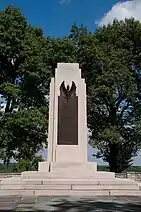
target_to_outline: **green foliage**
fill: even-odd
[[[4,163],[9,163],[11,158],[19,159],[23,160],[32,158],[38,150],[40,150],[46,142],[48,111],[48,103],[46,96],[49,90],[49,85],[52,69],[47,65],[48,57],[48,51],[47,42],[41,30],[41,29],[33,27],[27,23],[27,21],[24,16],[20,13],[19,9],[10,6],[0,12],[0,95],[4,98],[6,105],[5,110],[1,112],[0,123],[0,158],[4,160]]]
[[[1,28],[0,39],[0,62],[1,66],[0,81],[0,94],[6,99],[7,103],[5,113],[12,112],[14,108],[23,109],[21,108],[39,107],[47,105],[45,96],[48,92],[49,82],[51,74],[51,70],[47,67],[47,57],[48,55],[46,45],[46,40],[41,30],[28,25],[25,18],[17,8],[9,7],[0,12],[0,24]]]
[[[75,44],[74,42],[69,40],[70,39],[66,37],[62,38],[49,38],[47,37],[46,41],[47,41],[46,45],[48,49],[48,54],[47,63],[48,67],[50,67],[53,75],[55,74],[55,70],[57,66],[57,63],[67,63],[76,62],[76,57],[75,53],[76,47],[75,49]]]
[[[139,110],[141,102],[141,66],[141,23],[130,18],[130,20],[121,21],[119,22],[115,20],[112,25],[105,26],[99,29],[94,33],[90,33],[83,26],[79,27],[73,26],[70,38],[77,43],[77,50],[76,52],[78,61],[81,65],[82,71],[87,83],[88,105],[88,124],[91,134],[91,139],[90,144],[98,149],[97,157],[102,157],[104,161],[109,162],[110,171],[121,172],[129,167],[132,161],[131,159],[136,153],[140,145],[141,138],[140,129],[140,121],[137,117],[137,113],[140,114]]]
[[[30,109],[26,110],[26,109],[4,116],[0,123],[1,123],[0,133],[0,137],[1,141],[0,143],[3,150],[4,151],[2,157],[5,163],[12,157],[16,159],[27,159],[31,160],[35,153],[44,147],[43,146],[46,142],[46,135],[45,133],[47,125],[47,121],[45,116],[46,115],[42,113],[41,109]]]
[[[49,93],[49,87],[50,79],[53,74],[58,62],[75,62],[75,44],[66,37],[62,39],[45,37],[41,29],[32,26],[28,24],[26,18],[21,13],[19,9],[10,6],[0,12],[0,95],[4,98],[6,105],[4,110],[0,107],[1,111],[0,116],[0,157],[7,165],[12,157],[19,160],[31,160],[34,156],[46,143],[48,116],[48,101],[47,97]]]
[[[5,168],[4,168],[3,164],[0,164],[0,172],[3,172]]]
[[[20,160],[18,164],[14,165],[13,170],[13,172],[19,172],[17,173],[22,172],[32,170],[31,163],[29,160],[25,160],[23,159],[21,160]]]
[[[19,160],[18,163],[13,166],[13,172],[17,172],[19,173],[25,171],[30,171],[37,170],[38,168],[38,163],[43,161],[42,157],[40,156],[34,156],[34,158],[32,160],[26,159]]]
[[[38,155],[40,156],[35,156],[32,161],[32,166],[34,170],[38,170],[38,164],[39,162],[43,162],[44,160],[43,161],[42,156]]]

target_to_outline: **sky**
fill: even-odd
[[[2,9],[9,5],[10,4],[21,9],[21,11],[26,17],[29,23],[33,24],[33,25],[41,27],[46,35],[50,36],[61,37],[67,35],[68,35],[69,32],[71,27],[74,23],[87,25],[90,30],[92,31],[96,28],[95,20],[100,20],[104,13],[110,9],[112,5],[116,3],[116,0],[98,0],[100,1],[94,0],[40,0],[42,1],[34,0],[0,0],[0,8]]]
[[[75,23],[79,25],[79,24],[83,24],[88,27],[89,31],[94,31],[98,26],[102,26],[112,22],[114,18],[121,20],[128,18],[133,17],[137,20],[141,20],[141,0],[132,0],[128,1],[124,0],[119,1],[117,0],[39,0],[41,1],[35,0],[0,0],[0,10],[2,10],[9,5],[11,5],[19,8],[30,24],[40,27],[44,32],[45,35],[49,36],[58,37],[62,37],[68,35],[70,31],[71,26]],[[94,150],[90,147],[88,148],[89,158],[90,161],[96,161],[92,156]],[[141,165],[141,152],[139,156],[134,159],[134,165]],[[100,164],[104,163],[100,160],[97,162]],[[45,151],[43,155],[46,155]]]
[[[40,0],[42,1],[34,0],[0,0],[0,9],[3,9],[10,5],[20,8],[21,11],[27,19],[30,24],[41,27],[46,35],[51,36],[60,37],[68,35],[71,27],[74,23],[86,25],[90,31],[94,31],[98,25],[106,24],[112,21],[115,17],[119,19],[123,19],[126,17],[134,16],[138,19],[141,20],[141,15],[140,11],[141,7],[141,1],[139,0],[128,1],[122,0],[120,2],[117,0]]]

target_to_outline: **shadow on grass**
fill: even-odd
[[[76,211],[87,212],[92,212],[96,211],[103,212],[141,212],[141,203],[139,202],[130,203],[126,202],[120,203],[115,201],[111,201],[105,202],[101,200],[102,201],[93,200],[93,201],[88,200],[84,200],[74,201],[63,200],[62,202],[55,202],[55,204],[50,204],[50,206],[54,207],[54,211],[61,212],[67,212],[71,211],[78,212]]]

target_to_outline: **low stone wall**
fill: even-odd
[[[117,173],[114,175],[118,178],[122,178],[127,179],[125,178],[129,179],[132,179],[136,181],[141,181],[141,172],[130,172],[126,173]]]
[[[136,181],[141,181],[141,172],[129,172],[127,173],[116,173],[115,176],[116,178],[131,179],[132,179]],[[20,173],[0,173],[0,179],[3,178],[18,177],[20,176]]]
[[[22,174],[20,173],[0,173],[0,179],[5,178],[18,177]]]

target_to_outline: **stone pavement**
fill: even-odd
[[[84,212],[133,212],[133,211],[137,212],[141,212],[141,197],[130,197],[132,196],[115,197],[111,196],[111,197],[104,196],[88,198],[83,197],[30,197],[10,196],[0,197],[0,211],[36,211],[43,212],[47,211],[48,212],[52,211],[63,212],[75,212],[79,211]]]

